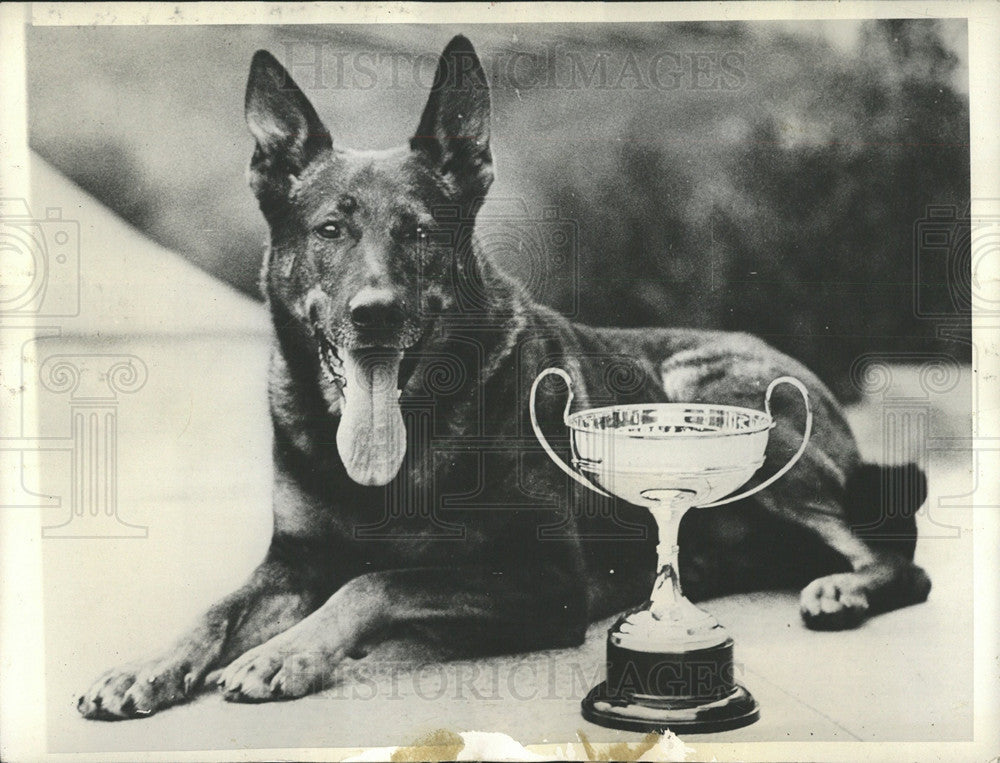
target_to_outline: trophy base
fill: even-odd
[[[749,725],[759,720],[759,705],[744,687],[737,684],[729,694],[721,698],[692,698],[684,699],[645,695],[630,695],[626,697],[613,697],[608,694],[606,681],[591,690],[582,702],[582,714],[587,721],[609,728],[633,731],[662,733],[668,730],[677,733],[708,733],[725,731]]]
[[[628,648],[621,643],[621,634],[616,627],[610,630],[607,647],[608,667],[607,680],[591,690],[581,705],[585,720],[610,728],[638,731],[704,733],[728,730],[748,725],[759,719],[759,706],[749,692],[734,679],[733,640],[722,632],[723,642],[706,647],[661,651]]]

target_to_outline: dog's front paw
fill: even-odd
[[[199,683],[200,675],[189,660],[168,658],[160,660],[153,660],[110,670],[100,676],[86,693],[77,699],[77,709],[86,718],[100,720],[117,720],[146,717],[162,709],[187,700]]]
[[[800,599],[800,611],[806,626],[815,630],[842,630],[857,627],[867,618],[869,611],[869,604],[867,596],[854,575],[850,573],[832,575],[817,579],[803,589]]]
[[[329,650],[292,639],[278,637],[247,652],[224,669],[209,675],[208,681],[216,681],[226,700],[240,702],[259,702],[296,698],[325,688],[325,683],[346,654],[346,648]]]

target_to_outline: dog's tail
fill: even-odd
[[[873,464],[863,464],[849,477],[846,488],[847,494],[848,520],[853,532],[876,551],[890,552],[912,561],[917,539],[916,514],[927,498],[927,481],[924,472],[914,463],[896,466],[885,466]]]

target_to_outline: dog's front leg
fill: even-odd
[[[149,716],[159,710],[188,700],[202,684],[206,675],[212,668],[226,664],[236,656],[268,639],[302,619],[322,601],[303,581],[301,575],[273,550],[243,586],[211,607],[199,620],[195,627],[169,648],[153,657],[107,671],[78,699],[77,708],[87,719],[114,720]]]
[[[401,626],[417,626],[424,636],[476,655],[566,646],[582,643],[586,625],[586,607],[583,580],[578,576],[526,565],[519,569],[493,570],[471,567],[399,569],[366,574],[349,581],[315,612],[294,627],[240,657],[220,673],[219,685],[226,698],[235,701],[258,701],[297,697],[326,688],[333,682],[338,664],[347,657],[378,641]]]

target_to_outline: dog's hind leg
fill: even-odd
[[[773,545],[767,538],[757,544],[730,543],[724,559],[714,549],[727,546],[727,534],[740,539],[739,522],[716,528],[708,517],[689,523],[693,531],[687,557],[692,561],[690,579],[701,584],[701,593],[708,597],[742,589],[756,581],[763,585],[797,585],[804,570],[817,577],[801,591],[801,612],[807,626],[816,629],[852,628],[869,616],[925,600],[931,586],[926,574],[912,563],[916,531],[914,514],[927,495],[922,473],[915,467],[876,467],[862,464],[854,438],[839,406],[828,389],[805,368],[746,335],[717,335],[709,343],[689,334],[690,347],[677,351],[660,365],[665,393],[673,400],[716,400],[745,407],[756,407],[769,380],[791,373],[807,385],[815,419],[811,440],[799,463],[774,485],[750,498],[769,515],[784,522]],[[775,423],[768,444],[768,458],[760,475],[773,474],[797,449],[804,426],[804,411],[782,395],[772,400]],[[816,540],[835,554],[815,554]],[[806,532],[787,532],[788,522]]]
[[[803,456],[804,468],[790,473],[785,480],[743,502],[706,511],[689,512],[681,531],[681,572],[686,592],[695,600],[739,591],[804,585],[799,604],[804,623],[812,629],[834,630],[855,627],[869,616],[920,602],[929,594],[930,582],[924,571],[912,563],[916,537],[915,514],[927,495],[923,476],[916,467],[881,467],[856,463],[842,482],[818,448]]]
[[[926,601],[931,586],[929,578],[921,568],[900,558],[888,555],[878,557],[873,561],[847,573],[840,573],[818,578],[803,589],[800,598],[800,609],[805,625],[814,630],[838,630],[855,627],[871,615]]]
[[[801,595],[800,608],[806,625],[814,629],[841,629],[855,626],[869,616],[925,601],[932,585],[925,572],[913,562],[916,535],[915,512],[926,499],[926,481],[918,468],[912,465],[893,467],[862,465],[848,480],[846,495],[849,525],[824,513],[810,512],[806,518],[808,524],[821,523],[820,533],[825,541],[845,556],[851,563],[852,571],[821,577],[806,586]]]

